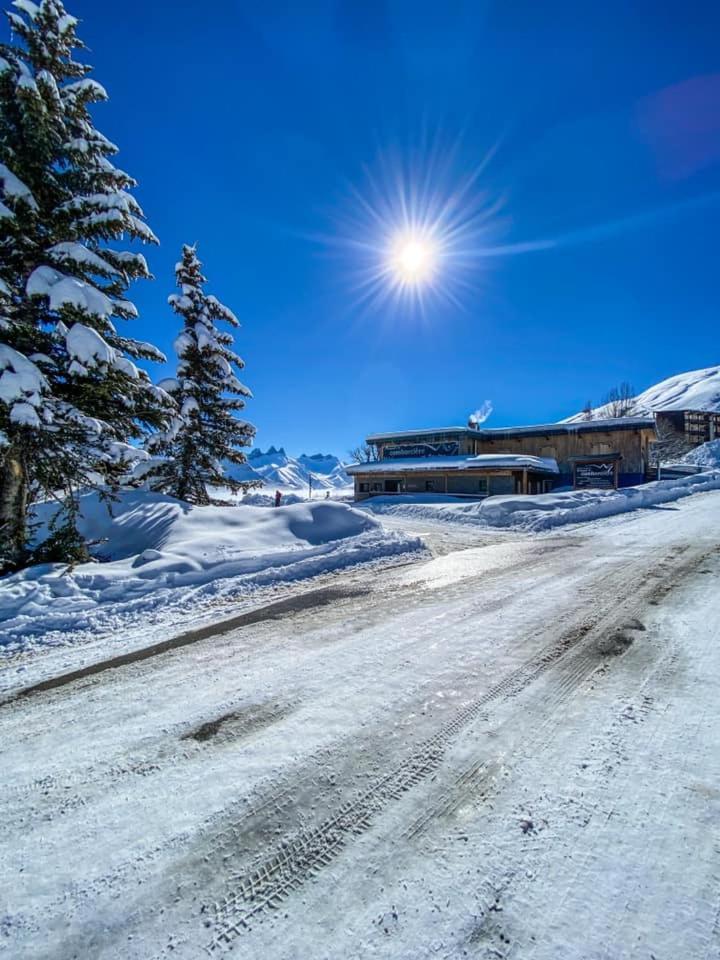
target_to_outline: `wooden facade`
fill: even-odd
[[[660,411],[656,414],[657,430],[660,437],[670,437],[674,435],[683,442],[689,449],[720,437],[720,413],[704,411],[683,410],[681,411]]]
[[[525,468],[519,469],[486,468],[475,470],[452,471],[441,468],[421,470],[396,470],[384,472],[378,464],[372,464],[372,469],[363,470],[363,464],[349,468],[355,479],[355,497],[359,500],[374,496],[439,493],[453,496],[477,499],[489,496],[520,494],[537,494],[550,491],[554,484],[554,477],[548,473]]]
[[[648,479],[651,467],[651,448],[656,439],[655,422],[650,418],[624,418],[506,428],[474,428],[457,427],[374,435],[366,439],[376,448],[378,461],[363,469],[363,465],[356,465],[351,470],[355,477],[355,493],[358,498],[397,493],[441,493],[479,497],[491,495],[521,493],[542,493],[554,487],[616,487],[641,483]],[[480,469],[468,463],[454,471],[452,461],[477,456],[500,458],[536,458],[553,465],[552,469],[520,467],[511,463]]]
[[[549,427],[545,432],[528,427],[527,432],[486,430],[475,441],[475,453],[506,453],[532,455],[552,458],[557,462],[559,470],[558,485],[569,485],[574,482],[575,468],[579,460],[607,456],[607,462],[619,462],[615,480],[620,486],[643,482],[647,477],[650,466],[651,445],[655,440],[655,428],[652,421],[634,422],[628,421],[626,426],[616,422],[601,426],[602,421],[596,421],[597,426],[574,424],[575,429],[568,431],[555,431]]]

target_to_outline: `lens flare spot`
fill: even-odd
[[[412,234],[398,235],[390,246],[389,267],[392,275],[400,285],[421,285],[431,281],[438,267],[439,252],[436,243],[429,237]]]

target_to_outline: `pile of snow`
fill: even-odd
[[[352,482],[340,460],[333,455],[317,454],[309,455],[303,454],[297,458],[289,456],[284,449],[272,446],[265,452],[256,447],[248,456],[247,463],[242,465],[226,465],[228,474],[234,479],[240,481],[261,480],[263,484],[285,492],[290,491],[307,491],[311,475],[313,490],[338,490],[351,486]]]
[[[694,465],[704,470],[711,469],[720,469],[720,440],[713,440],[697,447],[686,454],[682,459],[683,463]]]
[[[248,506],[271,507],[275,507],[275,495],[270,493],[250,492],[242,497],[241,503]],[[283,493],[281,500],[281,505],[285,506],[305,502],[309,502],[307,496],[290,493]]]
[[[675,375],[649,388],[630,401],[627,411],[627,416],[647,416],[659,411],[687,410],[720,412],[720,365]],[[600,419],[612,417],[611,405],[603,405],[592,410],[592,419]],[[562,422],[577,422],[587,418],[585,413],[581,412]]]
[[[152,624],[168,625],[198,613],[204,603],[222,598],[245,597],[259,588],[309,577],[355,564],[424,549],[419,539],[385,531],[375,519],[348,506],[325,500],[269,510],[251,506],[193,507],[165,495],[143,491],[127,491],[113,507],[113,517],[95,492],[81,496],[81,534],[97,543],[93,551],[105,562],[81,564],[70,571],[63,565],[38,565],[0,580],[0,653],[6,655],[34,645],[84,641],[102,632],[112,632],[114,640],[130,627],[138,628],[138,616],[147,641],[157,638]],[[44,504],[37,509],[38,541],[44,539],[56,505]]]
[[[488,528],[505,528],[535,532],[542,532],[559,526],[595,520],[680,499],[691,494],[720,489],[720,470],[614,490],[584,490],[528,496],[505,496],[491,497],[479,502],[452,502],[451,498],[399,496],[377,497],[363,503],[363,508],[375,513],[442,522],[473,524]]]

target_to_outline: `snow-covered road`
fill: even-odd
[[[705,493],[671,505],[538,536],[449,530],[409,521],[388,521],[427,536],[438,556],[408,567],[343,574],[333,597],[276,610],[269,618],[0,706],[1,944],[13,958],[197,958],[208,953],[269,960],[455,957],[555,960],[716,958],[720,953],[720,714],[717,704],[720,664],[716,643],[720,604],[720,493]]]

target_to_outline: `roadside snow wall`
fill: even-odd
[[[585,522],[644,508],[649,508],[697,493],[720,489],[720,469],[676,479],[658,481],[639,486],[606,491],[598,490],[581,490],[544,495],[491,497],[477,502],[453,502],[447,499],[440,502],[414,501],[412,497],[378,497],[364,503],[362,507],[374,513],[453,523],[475,524],[490,528],[506,528],[540,532],[567,524]]]
[[[40,564],[0,579],[0,657],[38,643],[79,642],[98,632],[112,631],[118,637],[128,628],[146,626],[148,638],[153,638],[154,626],[170,624],[197,614],[206,604],[251,594],[261,587],[270,587],[367,562],[425,549],[420,539],[384,530],[375,518],[341,503],[323,500],[273,509],[249,506],[191,506],[165,495],[142,491],[124,492],[110,513],[95,493],[81,496],[80,532],[94,544],[93,551],[100,562],[81,564],[70,570],[63,564]],[[56,505],[42,504],[35,513],[40,526],[35,538],[43,541]]]

